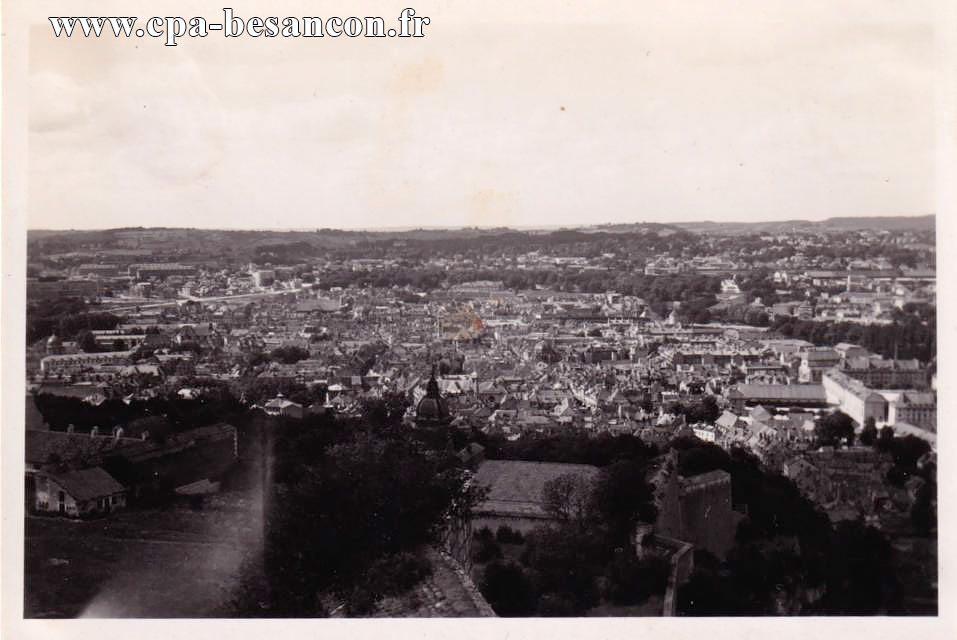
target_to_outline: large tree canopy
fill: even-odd
[[[405,431],[364,429],[336,435],[286,424],[273,434],[272,479],[267,494],[265,554],[261,564],[248,568],[246,589],[237,601],[237,609],[249,611],[252,601],[267,601],[266,615],[316,616],[322,613],[317,603],[320,594],[339,593],[351,607],[362,606],[352,598],[380,597],[382,586],[368,576],[371,571],[380,577],[393,559],[438,540],[450,518],[465,517],[478,495],[467,483],[467,475],[456,458],[441,450],[424,449]]]

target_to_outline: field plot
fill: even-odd
[[[240,508],[208,508],[203,511],[171,506],[166,509],[131,511],[102,520],[75,522],[52,518],[27,518],[25,539],[25,617],[206,617],[222,615],[238,576],[244,553],[256,551],[257,520],[248,510]]]

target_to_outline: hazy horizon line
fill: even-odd
[[[323,231],[359,232],[380,233],[422,231],[449,231],[506,229],[532,231],[538,230],[591,229],[606,227],[652,225],[673,226],[711,224],[719,225],[784,224],[791,222],[812,223],[822,223],[833,220],[868,218],[881,220],[903,218],[919,218],[936,217],[936,212],[922,214],[872,215],[867,214],[834,216],[820,219],[798,218],[723,221],[706,219],[674,222],[644,221],[543,225],[476,225],[454,226],[431,225],[380,227],[332,227],[320,226],[298,227],[226,227],[218,226],[210,227],[169,225],[171,226],[144,226],[140,225],[99,227],[26,228],[27,232],[38,232],[45,231],[56,232],[76,231],[80,232],[109,231],[124,229],[159,229],[182,230],[223,231],[248,231],[312,233]]]

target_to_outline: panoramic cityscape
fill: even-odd
[[[151,618],[937,615],[937,262],[935,216],[830,218],[818,221],[629,223],[574,227],[268,231],[138,227],[69,231],[32,230],[27,233],[24,608],[26,618],[125,617]]]

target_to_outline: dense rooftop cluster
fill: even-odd
[[[529,464],[592,463],[583,459],[523,459],[532,443],[572,439],[632,438],[662,452],[680,440],[748,453],[767,472],[786,477],[833,522],[864,520],[887,535],[911,535],[914,507],[929,499],[936,444],[936,286],[933,231],[774,226],[740,234],[638,224],[624,229],[522,233],[504,230],[391,234],[210,232],[171,230],[120,230],[82,235],[39,233],[30,238],[27,329],[29,472],[38,482],[32,509],[80,517],[108,512],[132,503],[145,468],[162,474],[183,495],[216,490],[226,464],[243,457],[244,421],[259,415],[308,429],[325,421],[387,424],[399,430],[441,433],[467,468],[493,492],[478,511],[489,523],[528,533],[553,516],[540,494],[552,476]],[[724,562],[749,511],[739,480],[724,467],[662,471],[664,462],[646,456],[644,476],[660,493],[658,515],[630,525],[657,536],[658,556],[673,563],[658,611],[681,611],[677,588],[688,581],[703,590],[688,549],[705,550]],[[782,612],[813,608],[822,596],[810,590],[793,602],[777,602]],[[721,515],[720,537],[696,525],[706,507]],[[55,500],[53,486],[75,488],[72,500]],[[202,465],[205,473],[181,473],[181,465]],[[185,441],[201,443],[188,457],[181,452]],[[597,469],[573,464],[590,480]],[[542,553],[535,533],[528,547]]]

